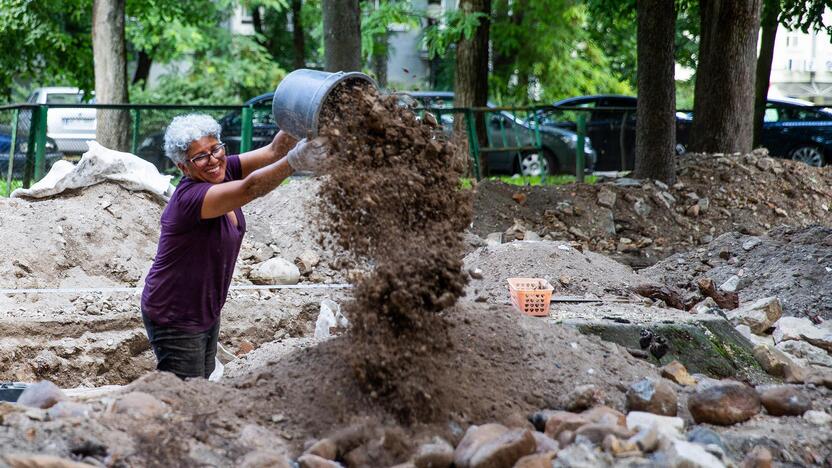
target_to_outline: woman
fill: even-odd
[[[246,226],[241,207],[253,200],[270,192],[295,171],[317,171],[326,155],[322,141],[298,141],[282,131],[278,132],[271,145],[238,155],[227,156],[225,146],[220,140],[220,126],[211,116],[192,114],[174,118],[164,134],[164,152],[184,174],[161,217],[161,230],[157,253],[147,276],[141,300],[142,318],[153,350],[157,359],[157,369],[172,372],[181,378],[194,377],[207,377],[214,371],[221,309],[225,302]]]

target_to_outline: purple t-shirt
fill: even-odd
[[[208,330],[216,323],[225,302],[246,227],[244,216],[240,207],[234,210],[238,223],[236,227],[226,214],[210,219],[201,219],[200,213],[206,192],[213,184],[183,177],[172,196],[161,217],[161,232],[156,256],[147,276],[141,300],[142,311],[155,325],[168,326],[191,333],[198,333]],[[224,182],[242,179],[242,170],[239,156],[228,156]]]

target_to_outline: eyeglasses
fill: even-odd
[[[226,146],[223,142],[211,148],[210,152],[206,152],[200,153],[195,156],[189,160],[194,166],[201,167],[207,164],[211,156],[218,160],[221,160],[225,158],[225,153],[224,151]]]

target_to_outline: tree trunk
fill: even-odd
[[[152,63],[152,58],[146,51],[139,51],[137,59],[137,66],[132,80],[132,84],[135,85],[140,82],[142,82],[142,88],[146,88]]]
[[[92,32],[96,101],[100,104],[125,104],[129,102],[127,85],[124,29],[125,25],[125,0],[94,0],[93,7]],[[129,151],[130,122],[128,110],[99,109],[97,112],[96,141],[104,147],[121,151]]]
[[[768,91],[769,86],[776,35],[778,27],[779,5],[779,0],[766,0],[763,7],[762,24],[760,51],[757,61],[756,68],[754,113],[753,147],[759,147],[762,143],[761,139]]]
[[[381,47],[381,49],[377,49],[373,55],[372,60],[372,69],[377,81],[378,85],[383,88],[387,86],[388,52],[386,42],[388,39],[386,35],[384,39],[384,43],[376,45]]]
[[[306,64],[305,43],[304,31],[302,21],[302,4],[301,0],[292,0],[291,4],[292,12],[293,40],[293,64],[295,69],[304,68]]]
[[[697,67],[694,98],[694,116],[692,126],[692,150],[703,152],[747,152],[752,149],[753,137],[754,83],[756,51],[762,0],[700,0],[700,30],[699,63]]]
[[[455,107],[486,107],[488,98],[489,50],[489,34],[490,22],[487,16],[481,19],[474,35],[469,39],[463,37],[457,44],[454,88],[455,92]],[[478,12],[490,15],[491,5],[491,0],[460,0],[459,8],[467,14]],[[476,130],[479,147],[485,147],[487,139],[484,115],[480,113],[475,113]],[[455,121],[455,133],[465,135],[465,120],[458,117]],[[480,175],[487,175],[487,165],[484,157],[480,157]]]
[[[358,0],[323,0],[322,5],[324,37],[324,55],[325,69],[332,72],[343,71],[360,71],[362,67],[361,56],[360,9],[360,4]]]
[[[675,181],[675,110],[674,51],[676,14],[674,0],[637,0],[637,84],[639,95],[637,106],[635,164],[634,177],[639,178],[652,178],[672,185]]]

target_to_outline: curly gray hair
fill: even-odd
[[[173,119],[167,128],[164,137],[164,149],[165,155],[175,163],[180,163],[185,164],[187,160],[187,152],[189,147],[192,142],[205,136],[212,136],[220,140],[221,127],[215,119],[208,115],[204,114],[188,114],[186,115],[178,116]]]

